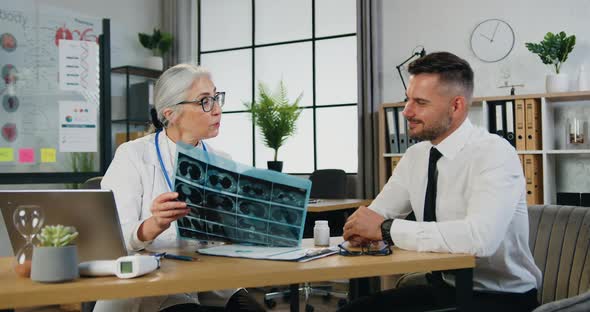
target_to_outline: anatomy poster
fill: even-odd
[[[190,210],[189,215],[178,220],[177,225],[179,236],[187,239],[224,241],[257,245],[282,247],[299,246],[302,238],[311,184],[310,180],[240,164],[179,142],[177,149],[174,188],[179,194],[179,199],[186,202]]]

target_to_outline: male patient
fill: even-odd
[[[537,288],[541,281],[541,273],[535,264],[528,244],[529,230],[524,177],[520,163],[514,148],[504,139],[472,124],[467,117],[473,93],[473,71],[466,61],[450,53],[438,51],[411,62],[408,69],[411,74],[407,91],[407,100],[403,113],[408,122],[409,136],[422,141],[407,150],[387,183],[369,207],[360,207],[347,221],[344,228],[344,239],[358,245],[369,241],[384,240],[402,249],[430,252],[468,253],[477,257],[474,273],[474,306],[479,311],[530,311],[537,306]],[[346,311],[364,310],[417,311],[449,307],[455,305],[454,278],[451,274],[428,274],[428,285],[388,290],[353,302],[341,310]],[[404,220],[413,210],[417,221]]]

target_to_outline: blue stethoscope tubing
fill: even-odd
[[[155,138],[155,145],[159,162],[167,184],[169,187],[170,191],[174,190],[173,189],[172,183],[170,178],[165,168],[159,145],[159,135],[161,131],[162,130],[158,130],[156,133]],[[206,144],[202,141],[201,141],[203,148],[204,151],[207,152]]]

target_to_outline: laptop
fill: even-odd
[[[61,224],[67,226],[74,226],[77,230],[79,235],[74,242],[77,247],[79,261],[100,260],[109,260],[128,255],[121,229],[113,193],[109,190],[0,190],[0,211],[2,215],[0,219],[0,241],[6,241],[6,235],[12,248],[4,244],[0,244],[0,254],[9,256],[17,253],[24,244],[25,240],[15,227],[12,220],[14,210],[20,205],[38,205],[42,207],[44,215],[44,225],[54,225]],[[34,244],[39,242],[34,238]]]

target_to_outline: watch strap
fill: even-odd
[[[392,224],[394,220],[395,219],[386,219],[381,223],[381,227],[382,239],[390,245],[393,245],[393,241],[391,237],[391,232],[390,232]]]

